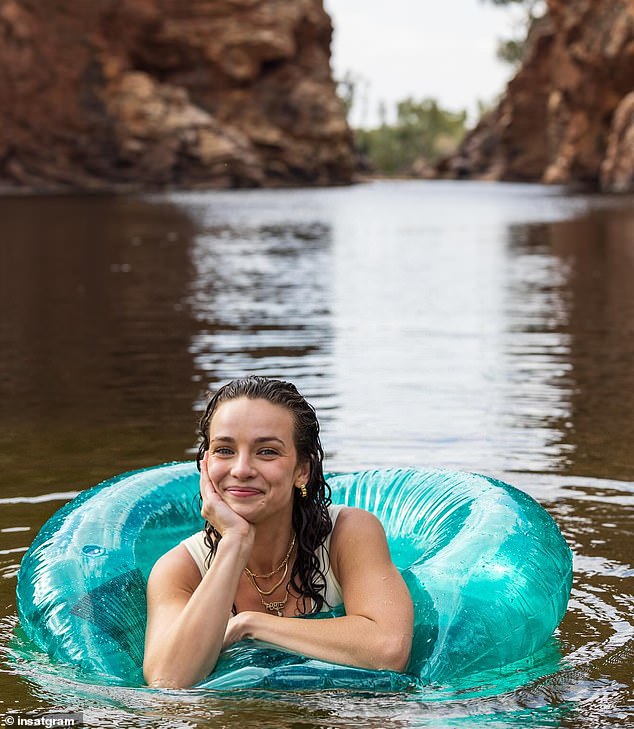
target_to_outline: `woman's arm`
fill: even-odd
[[[201,581],[199,571],[186,549],[180,544],[158,560],[149,578],[147,591],[148,613],[143,671],[148,685],[158,687],[182,688],[194,685],[213,670],[222,647],[223,639],[241,573],[250,553],[249,542],[226,534],[219,543],[215,557],[209,570]]]
[[[143,668],[145,680],[150,686],[177,688],[191,686],[206,677],[213,669],[223,645],[223,641],[242,570],[246,566],[253,546],[255,528],[226,506],[214,489],[207,475],[207,455],[201,464],[201,493],[203,501],[202,514],[207,520],[217,525],[222,534],[210,568],[201,580],[199,570],[184,546],[179,545],[159,559],[151,572],[147,589],[148,617]]]
[[[327,661],[366,668],[405,671],[409,659],[413,630],[413,605],[405,583],[391,560],[384,532],[380,523],[373,515],[358,509],[346,509],[339,515],[331,543],[331,555],[343,592],[346,616],[340,618],[313,620],[297,620],[254,612],[243,612],[232,618],[228,623],[224,647],[248,637],[267,642],[285,649]]]

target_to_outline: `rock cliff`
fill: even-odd
[[[510,82],[498,107],[484,118],[466,138],[456,154],[441,164],[440,173],[449,176],[557,183],[579,182],[608,191],[634,191],[634,25],[634,0],[547,0],[547,14],[535,24],[529,36],[528,52],[520,70]]]
[[[330,59],[331,22],[320,0],[87,0],[0,0],[0,185],[11,188],[105,190],[203,186],[214,187],[349,183],[354,165],[350,131],[331,76]]]

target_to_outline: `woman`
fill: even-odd
[[[178,688],[193,686],[212,672],[222,649],[249,637],[322,660],[366,668],[405,671],[408,661],[413,631],[413,608],[409,593],[390,557],[383,528],[375,517],[364,510],[331,505],[322,467],[323,456],[316,413],[291,383],[253,376],[227,383],[212,398],[201,421],[198,460],[205,531],[188,538],[158,560],[148,580],[148,618],[143,675],[150,686]],[[305,621],[288,619],[333,608],[343,603],[346,616]]]

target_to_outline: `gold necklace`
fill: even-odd
[[[259,594],[262,605],[267,611],[275,613],[279,616],[283,616],[283,610],[288,601],[289,595],[289,584],[287,583],[285,590],[285,595],[284,600],[267,602],[264,598],[265,593],[261,591],[253,579],[250,580]],[[277,585],[281,584],[281,582]]]
[[[275,601],[268,603],[261,597],[262,606],[263,605],[267,611],[275,613],[282,618],[283,614],[283,610],[287,603],[289,595],[288,585],[287,585],[285,597],[283,601]]]
[[[282,568],[287,566],[291,553],[295,545],[296,537],[294,533],[287,552],[281,563],[269,573],[258,575],[254,573],[245,566],[244,570],[248,576],[249,575],[252,578],[262,579],[266,579],[271,577],[277,573]]]
[[[254,588],[259,594],[262,605],[267,611],[275,613],[279,616],[283,616],[283,610],[288,602],[289,594],[289,584],[286,585],[285,596],[283,600],[267,602],[264,597],[270,595],[282,585],[288,573],[288,563],[297,538],[294,534],[287,552],[280,565],[270,572],[262,575],[256,575],[245,566],[244,571]],[[284,571],[281,578],[273,587],[268,590],[263,590],[257,583],[256,578],[261,579],[270,578],[282,569],[283,567]]]
[[[272,594],[275,590],[281,586],[285,579],[288,572],[288,561],[284,567],[284,571],[280,579],[273,587],[268,590],[264,590],[257,584],[256,580],[256,576],[249,570],[245,570],[246,573],[250,581],[259,594],[267,596]]]

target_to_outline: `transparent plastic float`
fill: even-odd
[[[327,663],[247,640],[237,644],[222,654],[214,672],[197,686],[212,689],[256,688],[287,689],[341,688],[388,691],[461,681],[468,675],[502,667],[535,654],[549,640],[566,611],[572,583],[572,554],[553,519],[533,498],[507,484],[482,475],[440,470],[390,469],[328,476],[333,502],[364,508],[377,516],[385,528],[392,556],[407,584],[415,604],[415,627],[411,658],[406,674],[362,669]],[[163,553],[203,526],[198,504],[199,476],[194,463],[174,463],[120,475],[80,494],[48,519],[22,560],[17,585],[18,613],[23,632],[36,650],[44,651],[60,666],[75,666],[81,680],[102,684],[143,686],[142,665],[146,616],[146,581],[153,564]],[[297,619],[319,619],[335,613]]]

